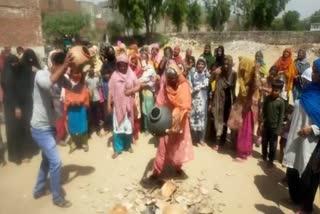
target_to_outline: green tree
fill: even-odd
[[[118,0],[118,3],[119,11],[123,16],[125,21],[125,25],[127,29],[132,29],[135,31],[137,31],[143,27],[143,12],[141,8],[140,7],[138,0]]]
[[[146,33],[148,34],[153,32],[154,28],[154,26],[159,19],[161,14],[162,5],[163,1],[161,0],[138,0],[140,8],[142,9],[143,13],[144,23],[145,21]]]
[[[300,16],[299,12],[295,11],[289,11],[285,13],[282,18],[283,19],[283,23],[286,30],[290,30],[290,31],[294,30],[298,30],[299,26],[299,20]]]
[[[185,19],[185,17],[188,11],[188,7],[187,0],[166,0],[165,4],[164,5],[164,11],[168,16],[171,20],[175,27],[176,27],[177,31],[181,31],[182,30],[182,26]]]
[[[135,30],[139,30],[140,29],[144,26],[146,27],[146,33],[148,34],[152,32],[153,32],[154,26],[160,17],[161,11],[162,0],[118,0],[118,3],[119,11],[124,17],[126,24],[126,26]]]
[[[234,13],[243,18],[244,24],[247,28],[253,28],[261,30],[270,28],[272,23],[277,16],[284,10],[286,5],[290,0],[232,0],[233,9]]]
[[[87,15],[83,15],[79,13],[63,12],[59,12],[61,13],[56,13],[45,15],[43,21],[43,30],[45,34],[48,38],[53,38],[55,39],[60,38],[65,35],[69,35],[73,36],[79,33],[81,29],[89,25],[89,18]]]
[[[310,19],[310,23],[320,23],[320,10],[317,11],[311,15]]]
[[[199,30],[199,26],[201,22],[201,6],[199,5],[197,0],[193,1],[194,2],[189,1],[188,5],[187,20],[187,26],[189,31]]]
[[[278,18],[274,19],[274,20],[271,25],[271,29],[274,31],[281,31],[285,30],[284,23],[283,24],[283,19],[281,18]]]
[[[224,22],[225,24],[228,20],[230,16],[231,10],[231,6],[229,0],[205,0],[205,5],[208,13],[207,20],[208,23],[213,30],[222,30],[223,28]]]

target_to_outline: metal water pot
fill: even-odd
[[[171,128],[172,126],[172,113],[170,109],[168,107],[164,106],[156,106],[154,107],[153,107],[148,116],[148,131],[152,134],[157,136],[161,136],[166,135],[166,130]]]

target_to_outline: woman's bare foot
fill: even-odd
[[[202,140],[199,144],[202,146],[206,146],[206,143],[203,141]]]
[[[84,151],[84,152],[88,152],[89,150],[89,146],[86,144],[82,146],[82,147]]]
[[[77,148],[75,144],[73,143],[71,143],[70,146],[69,154],[73,153]]]
[[[219,149],[219,145],[215,145],[211,148],[213,148],[213,150],[218,151]]]
[[[234,159],[235,162],[239,162],[240,163],[245,161],[245,159],[238,157]]]
[[[112,159],[116,159],[120,154],[115,152],[112,156]]]

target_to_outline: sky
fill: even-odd
[[[296,10],[301,14],[301,18],[305,18],[310,16],[313,13],[318,10],[320,10],[320,0],[290,0],[286,8],[286,11],[291,10]],[[86,0],[88,1],[95,2],[95,3],[100,2],[105,0]]]
[[[301,16],[301,18],[306,18],[313,14],[315,11],[320,10],[320,0],[290,0],[286,8],[286,11],[291,10],[295,10],[299,12]]]

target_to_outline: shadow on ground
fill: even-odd
[[[91,166],[82,166],[71,164],[69,165],[63,166],[61,170],[61,180],[62,184],[66,184],[71,182],[72,181],[76,178],[82,176],[86,176],[92,174],[95,170],[95,168]]]
[[[255,208],[262,213],[267,214],[285,214],[281,209],[275,206],[269,206],[261,204],[257,204],[256,203]]]

